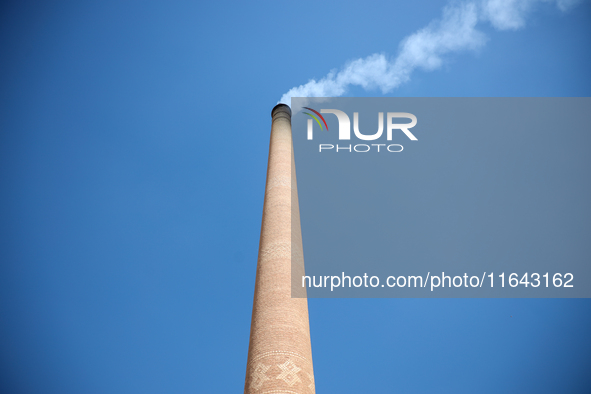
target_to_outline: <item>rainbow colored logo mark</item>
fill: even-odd
[[[326,122],[324,118],[320,113],[313,109],[308,107],[302,107],[304,108],[311,111],[315,114],[319,116],[322,120],[328,131],[328,127]],[[321,128],[321,130],[323,129],[322,124],[321,124],[319,119],[314,115],[310,113],[306,112],[303,112],[303,113],[308,115],[315,119]]]

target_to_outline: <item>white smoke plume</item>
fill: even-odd
[[[484,46],[488,38],[484,34],[476,29],[478,23],[488,22],[497,30],[516,30],[524,27],[527,15],[542,3],[555,3],[558,8],[564,12],[569,10],[582,0],[483,0],[479,2],[474,1],[449,4],[444,8],[442,18],[432,22],[427,26],[402,40],[399,46],[399,54],[393,59],[384,54],[374,54],[367,57],[351,61],[338,71],[334,70],[320,80],[311,80],[307,83],[291,89],[281,97],[280,102],[290,105],[292,97],[332,97],[344,95],[350,85],[360,86],[366,90],[379,89],[385,95],[409,80],[412,73],[417,68],[429,71],[439,68],[443,63],[445,55],[463,51],[475,51]]]

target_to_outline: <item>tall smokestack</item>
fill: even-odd
[[[286,104],[279,104],[272,109],[272,122],[267,175],[252,317],[245,387],[245,394],[268,393],[309,394],[315,393],[309,326],[307,298],[291,298],[291,262],[293,254],[296,277],[303,272],[303,256],[295,168],[293,153],[291,126],[291,110]]]

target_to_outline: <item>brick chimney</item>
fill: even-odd
[[[245,394],[277,394],[281,393],[296,394],[315,394],[307,300],[304,289],[300,289],[296,295],[303,298],[291,298],[292,257],[294,265],[294,284],[303,275],[304,267],[295,167],[293,155],[290,108],[284,104],[279,104],[273,108],[268,165],[256,278],[245,386]]]

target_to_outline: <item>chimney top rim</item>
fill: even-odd
[[[273,107],[271,114],[272,118],[279,112],[283,112],[287,114],[291,119],[291,115],[292,115],[290,107],[288,105],[281,103],[279,103]]]

